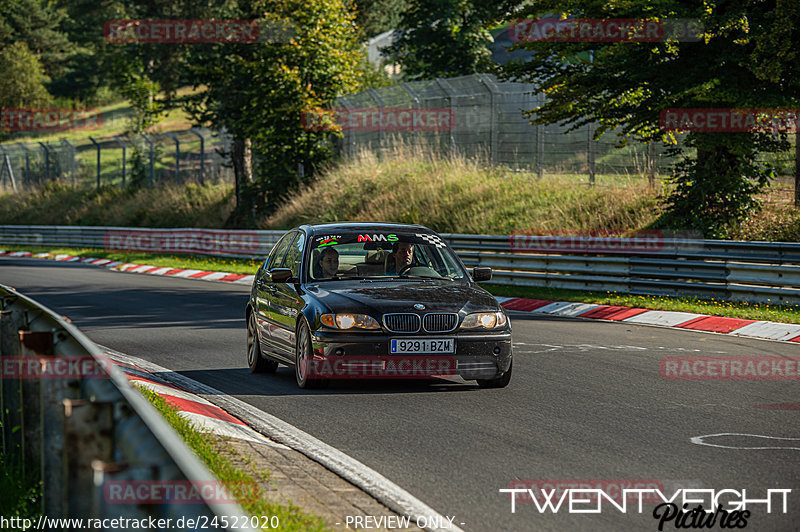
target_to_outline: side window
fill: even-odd
[[[272,249],[266,262],[264,268],[266,270],[272,269],[280,266],[286,253],[288,247],[296,235],[296,233],[290,233],[283,236],[276,245]]]
[[[298,233],[298,235],[289,246],[285,258],[281,267],[292,269],[292,275],[295,279],[299,278],[301,261],[303,254],[305,242],[305,235],[302,233]]]

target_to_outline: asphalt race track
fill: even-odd
[[[534,504],[518,502],[512,515],[509,495],[497,491],[516,481],[533,480],[537,486],[548,482],[590,480],[592,484],[659,484],[668,497],[678,488],[747,489],[747,499],[765,499],[767,489],[790,489],[787,514],[776,495],[769,515],[765,503],[751,505],[746,530],[797,530],[800,517],[800,389],[797,380],[663,380],[659,362],[666,356],[800,356],[800,345],[620,323],[512,314],[515,347],[514,377],[508,389],[484,390],[465,383],[338,383],[324,391],[299,391],[290,368],[281,367],[276,375],[251,375],[246,368],[244,311],[248,286],[115,272],[85,265],[28,259],[0,258],[0,283],[11,286],[68,317],[95,342],[153,362],[221,390],[290,423],[365,463],[468,530],[658,530],[658,520],[652,516],[654,504],[645,504],[643,513],[630,503],[625,514],[607,504],[600,513],[569,514],[566,505],[557,512],[539,512]],[[692,438],[723,433],[757,436],[720,436],[701,440],[718,446],[693,443]],[[664,524],[664,530],[676,530],[674,521]]]

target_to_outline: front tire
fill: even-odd
[[[257,324],[254,312],[250,312],[248,317],[247,332],[247,348],[248,366],[251,373],[271,373],[276,371],[278,366],[278,362],[264,358],[261,351],[259,338]]]
[[[499,377],[491,379],[477,379],[477,383],[479,387],[484,388],[502,388],[506,387],[509,383],[512,375],[512,371],[513,361],[509,366],[509,368],[504,374]]]
[[[299,388],[304,389],[324,388],[329,382],[324,379],[315,379],[309,377],[310,363],[313,357],[310,331],[308,325],[304,319],[300,319],[297,330],[296,339],[295,362],[295,370],[296,380]]]

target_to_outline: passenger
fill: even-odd
[[[411,267],[413,261],[414,249],[414,244],[407,242],[394,242],[392,249],[392,256],[394,260],[394,267],[387,271],[386,273],[390,275],[398,275]]]
[[[338,272],[339,264],[339,253],[332,247],[325,247],[319,257],[318,262],[314,264],[314,278],[318,279],[327,278],[335,278]]]

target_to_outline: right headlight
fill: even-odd
[[[460,328],[465,329],[492,329],[504,327],[507,323],[507,316],[501,311],[494,312],[488,312],[472,313],[466,316],[461,324]]]

